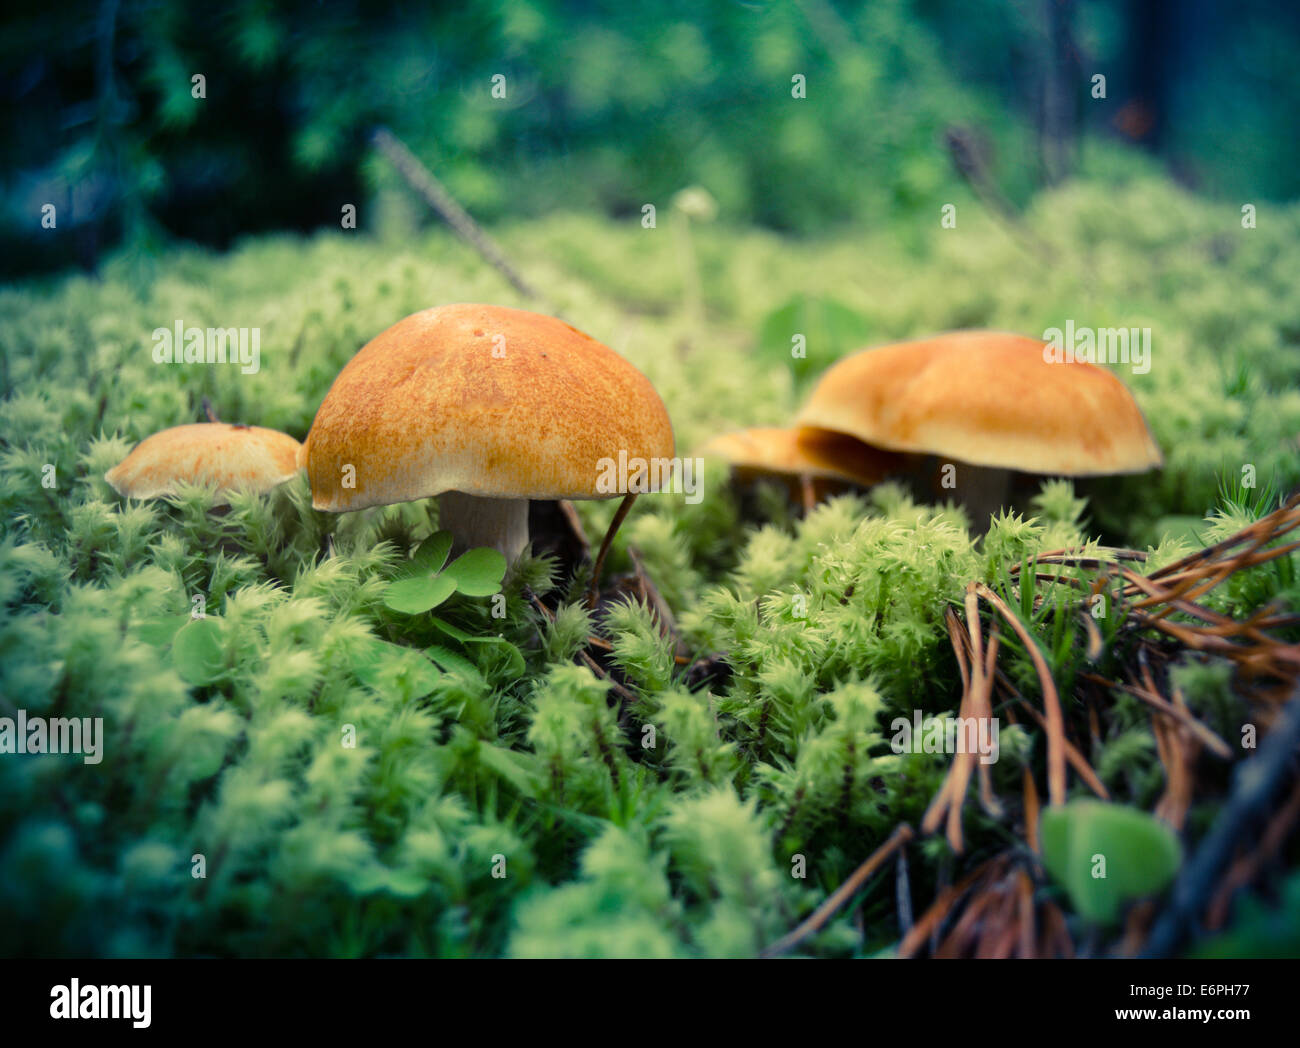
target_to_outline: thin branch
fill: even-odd
[[[402,177],[435,211],[525,298],[536,300],[542,298],[516,271],[496,244],[451,195],[442,184],[402,141],[386,128],[380,127],[372,132],[371,142],[393,165]]]
[[[587,596],[587,606],[594,609],[599,593],[599,584],[605,561],[615,536],[637,497],[637,492],[632,492],[625,496],[614,516],[605,534],[595,563]]]
[[[859,891],[865,883],[887,860],[893,853],[913,838],[914,834],[910,826],[904,823],[897,826],[887,841],[874,851],[836,891],[831,894],[811,915],[794,930],[764,949],[760,955],[766,958],[775,957],[787,952],[821,929],[834,914]]]

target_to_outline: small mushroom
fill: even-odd
[[[297,471],[298,441],[284,433],[260,427],[214,422],[179,425],[153,434],[137,444],[122,462],[108,471],[104,478],[123,498],[154,499],[174,493],[180,482],[216,488],[216,505],[227,505],[229,493],[236,490],[264,493],[293,477]]]
[[[797,424],[848,434],[872,446],[911,455],[911,468],[928,474],[931,494],[943,495],[950,487],[945,467],[953,464],[963,500],[979,523],[1007,502],[1012,472],[1081,477],[1144,472],[1162,465],[1162,456],[1131,393],[1111,371],[1085,362],[1054,362],[1044,357],[1045,343],[1031,338],[998,332],[966,331],[864,350],[838,362],[823,374],[796,420]]]
[[[711,440],[701,450],[702,456],[721,458],[730,464],[738,480],[744,484],[767,476],[784,480],[801,499],[806,512],[827,490],[848,485],[871,487],[902,468],[903,457],[868,445],[851,436],[826,430],[809,428],[751,428],[722,435]]]
[[[528,543],[528,500],[603,499],[628,494],[628,484],[611,485],[608,479],[622,468],[634,491],[650,490],[657,465],[661,481],[674,456],[674,437],[667,410],[647,378],[610,348],[556,318],[520,310],[481,304],[453,304],[407,316],[362,347],[337,376],[318,411],[302,451],[316,510],[342,512],[438,496],[440,526],[452,532],[457,549],[491,545],[513,562]]]

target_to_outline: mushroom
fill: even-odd
[[[1054,362],[1044,355],[1045,343],[1031,338],[998,332],[964,331],[864,350],[838,362],[823,374],[796,420],[797,424],[847,434],[873,446],[911,455],[912,466],[929,474],[934,494],[951,487],[947,479],[960,480],[963,500],[979,522],[1006,503],[1012,472],[1081,477],[1143,472],[1162,465],[1162,456],[1133,397],[1121,381],[1108,370],[1086,362]],[[961,464],[954,477],[943,467]]]
[[[902,456],[871,447],[851,436],[826,430],[809,428],[750,428],[715,437],[702,448],[701,455],[725,459],[741,482],[767,477],[784,479],[801,494],[805,511],[810,510],[826,487],[838,485],[873,486],[901,468]]]
[[[302,450],[316,510],[340,512],[437,496],[440,526],[452,532],[456,549],[493,546],[513,562],[528,544],[528,500],[601,499],[653,489],[672,466],[674,437],[667,410],[647,378],[611,349],[560,320],[527,311],[480,304],[452,304],[407,316],[369,342],[343,367],[320,406]]]
[[[284,433],[260,427],[214,422],[179,425],[153,434],[137,444],[122,462],[108,471],[103,478],[120,496],[148,500],[173,493],[180,482],[215,487],[217,494],[215,505],[227,505],[229,493],[238,489],[262,494],[292,478],[297,471],[298,441]]]

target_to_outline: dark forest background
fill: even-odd
[[[341,206],[380,199],[397,177],[367,146],[371,128],[386,124],[402,137],[476,216],[487,221],[559,210],[629,214],[692,183],[709,189],[725,220],[811,234],[847,224],[877,226],[939,205],[962,179],[1017,206],[1042,185],[1078,174],[1103,179],[1156,163],[1202,194],[1235,202],[1292,199],[1300,190],[1300,6],[1292,0],[717,0],[660,0],[647,4],[577,0],[488,0],[471,4],[244,0],[217,4],[105,0],[38,5],[7,14],[0,42],[0,271],[8,275],[95,264],[105,250],[181,237],[223,248],[244,233],[338,225]],[[71,236],[42,236],[41,208],[49,202]],[[791,100],[793,74],[807,77],[807,99]],[[1106,76],[1106,98],[1090,96],[1095,74]],[[496,74],[505,76],[506,99],[490,94]],[[192,97],[195,74],[205,77],[206,98]]]

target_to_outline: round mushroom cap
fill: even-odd
[[[968,331],[868,349],[841,360],[824,373],[796,420],[800,424],[850,434],[867,443],[896,451],[941,455],[972,464],[1043,474],[1080,476],[1137,473],[1162,465],[1162,455],[1137,404],[1123,383],[1110,370],[1085,362],[1054,362],[1045,357],[1046,342],[998,332]]]
[[[124,460],[105,474],[105,480],[124,498],[151,499],[174,493],[179,483],[215,487],[220,501],[233,490],[263,493],[292,478],[297,471],[298,441],[285,433],[260,427],[223,423],[195,423],[170,428],[149,436],[134,447]]]
[[[558,319],[522,310],[479,304],[454,304],[407,316],[365,345],[339,373],[316,414],[302,453],[317,510],[340,512],[434,496],[448,491],[499,499],[603,499],[626,493],[611,488],[610,480],[623,462],[635,485],[666,478],[674,453],[674,436],[665,406],[648,379],[613,350]]]
[[[899,472],[903,461],[901,456],[870,446],[847,434],[812,428],[751,428],[721,435],[710,440],[701,450],[702,456],[723,458],[739,473],[797,476],[843,481],[867,487],[879,483],[892,473]]]

